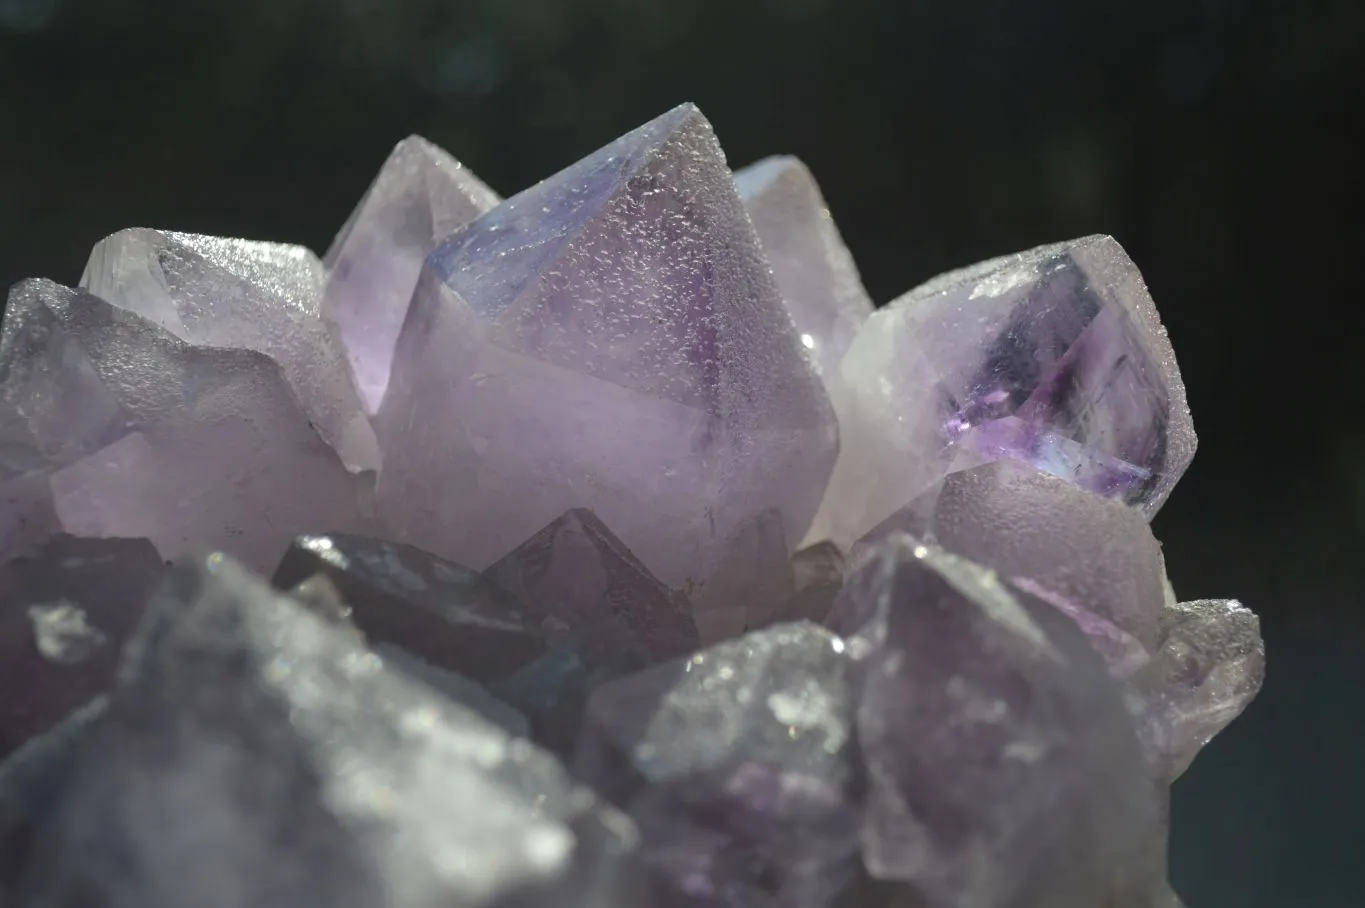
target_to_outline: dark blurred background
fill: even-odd
[[[801,155],[816,173],[874,297],[883,302],[937,272],[982,258],[1093,231],[1115,234],[1145,272],[1179,355],[1201,439],[1199,457],[1156,524],[1181,598],[1236,596],[1262,614],[1271,667],[1263,695],[1176,784],[1172,877],[1192,908],[1362,908],[1365,897],[1365,614],[1359,592],[1365,579],[1365,316],[1365,3],[1339,0],[729,0],[0,0],[0,281],[36,274],[74,283],[95,240],[130,225],[295,241],[323,251],[393,144],[414,131],[439,143],[508,195],[685,99],[702,106],[736,167],[776,151]]]

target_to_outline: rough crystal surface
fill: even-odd
[[[322,316],[323,265],[311,252],[300,246],[136,228],[117,232],[94,246],[79,286],[114,305],[135,313],[191,345],[254,350],[273,358],[308,417],[349,466],[357,470],[378,468],[379,452],[372,428],[360,407],[340,345]]]
[[[1096,496],[1063,479],[1016,461],[1004,460],[951,474],[874,529],[854,549],[858,549],[897,530],[934,542],[946,550],[993,569],[1006,578],[1026,580],[1069,601],[1127,633],[1149,649],[1155,648],[1163,601],[1161,548],[1141,514],[1115,501]]]
[[[371,415],[378,410],[387,386],[394,351],[424,259],[442,239],[499,203],[497,195],[439,146],[414,135],[396,145],[324,258],[328,271],[323,309],[337,329],[364,406]]]
[[[1116,881],[1138,856],[1155,823],[1147,771],[1124,704],[1104,665],[1071,620],[1042,603],[1013,595],[988,570],[897,533],[880,543],[853,578],[830,623],[853,635],[848,647],[868,655],[858,710],[858,736],[870,783],[862,837],[863,858],[874,877],[904,882],[921,894],[928,906],[1093,908],[1110,898]]]
[[[69,464],[58,459],[36,475],[26,473],[33,497],[25,504],[39,514],[48,513],[61,529],[82,537],[149,538],[166,559],[210,547],[226,548],[260,570],[270,570],[293,535],[313,525],[355,530],[362,522],[359,500],[365,478],[350,475],[299,408],[276,363],[256,351],[189,345],[136,314],[90,295],[43,280],[29,280],[12,288],[6,320],[7,333],[12,312],[26,312],[15,333],[40,325],[50,338],[60,333],[64,343],[22,347],[43,360],[41,365],[8,373],[8,382],[58,367],[56,358],[77,347],[103,387],[128,415],[133,431]]]
[[[375,421],[386,463],[376,494],[381,511],[399,538],[479,569],[559,515],[575,507],[592,508],[663,582],[678,588],[705,580],[737,527],[770,508],[781,512],[789,541],[803,537],[837,452],[837,430],[826,394],[800,345],[710,126],[695,108],[685,104],[501,205],[449,238],[426,260],[397,349],[389,389]]]
[[[1092,492],[1125,502],[1150,519],[1193,457],[1195,438],[1175,358],[1139,272],[1114,239],[1097,236],[1036,249],[942,276],[899,299],[867,320],[841,363],[835,403],[843,430],[841,456],[808,540],[828,539],[847,545],[952,471],[999,459],[1016,459],[1063,477]]]
[[[178,569],[153,603],[124,676],[56,808],[40,830],[21,891],[28,905],[88,905],[92,892],[108,908],[202,905],[212,908],[295,908],[300,905],[364,906],[641,905],[629,868],[636,835],[630,822],[573,784],[552,758],[383,666],[354,636],[275,593],[220,555]]]
[[[615,627],[625,632],[642,653],[655,661],[674,658],[698,648],[698,634],[685,600],[659,582],[612,531],[593,512],[577,508],[557,518],[486,570],[485,577],[497,587],[508,591],[536,613],[550,631],[562,637],[587,628]]]
[[[769,628],[602,686],[592,695],[575,761],[578,774],[628,809],[640,825],[647,863],[689,904],[737,908],[826,906],[853,876],[857,862],[858,770],[853,742],[854,696],[853,663],[842,640],[818,626],[804,622]]]
[[[481,682],[508,675],[546,652],[546,638],[535,621],[518,607],[512,598],[472,571],[408,546],[376,539],[339,534],[306,534],[295,538],[271,580],[277,588],[288,589],[317,576],[328,577],[345,605],[348,617],[371,642],[393,644],[435,666]]]
[[[166,567],[154,546],[145,540],[115,539],[80,539],[60,535],[37,548],[17,552],[0,564],[0,758],[57,725],[73,710],[111,688],[121,648],[139,623],[146,601],[162,577]]]
[[[764,159],[735,173],[736,185],[772,267],[777,284],[806,349],[826,382],[837,376],[839,363],[862,323],[873,313],[873,303],[863,288],[852,256],[845,246],[814,177],[802,162],[788,155]]]
[[[1161,777],[1171,782],[1186,770],[1200,750],[1245,709],[1260,689],[1265,673],[1265,652],[1256,615],[1236,600],[1202,600],[1174,605],[1162,611],[1159,648],[1150,664],[1133,677],[1130,696],[1139,720],[1139,733]]]

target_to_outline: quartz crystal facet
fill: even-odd
[[[399,143],[322,260],[298,246],[141,229],[118,232],[95,247],[78,290],[35,278],[12,288],[0,328],[0,908],[376,908],[1184,908],[1166,878],[1171,784],[1259,691],[1266,663],[1256,615],[1234,600],[1178,601],[1149,522],[1189,462],[1196,444],[1174,356],[1137,269],[1113,239],[1088,236],[949,273],[874,311],[813,176],[796,158],[770,158],[732,175],[706,119],[684,104],[504,202],[446,152],[416,136]]]

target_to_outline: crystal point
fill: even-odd
[[[836,622],[856,631],[849,648],[868,653],[858,712],[858,735],[869,777],[868,809],[862,832],[863,855],[872,876],[914,885],[929,906],[1092,908],[1110,897],[1115,880],[1138,856],[1156,821],[1146,768],[1123,701],[1104,666],[1071,620],[1047,606],[1014,596],[988,570],[897,533],[880,543],[851,580]]]
[[[794,157],[782,156],[765,159],[735,173],[736,185],[772,267],[777,284],[801,338],[802,344],[827,382],[837,375],[839,363],[862,323],[873,313],[873,303],[863,288],[854,260],[841,238],[819,188],[806,165]]]
[[[428,258],[395,354],[394,374],[375,423],[387,458],[376,497],[397,537],[474,567],[484,567],[563,512],[585,506],[598,514],[663,582],[678,588],[707,579],[732,533],[767,509],[780,511],[789,541],[805,533],[837,450],[837,430],[826,394],[801,348],[710,126],[695,108],[685,104],[497,207],[450,237]]]
[[[1174,355],[1139,272],[1118,244],[1109,237],[1093,236],[995,260],[936,278],[875,313],[864,325],[841,363],[836,405],[843,430],[843,452],[809,539],[831,538],[846,545],[952,471],[1003,458],[1018,460],[1067,479],[1094,493],[1122,501],[1150,519],[1194,456],[1195,437]]]
[[[509,675],[546,652],[545,635],[508,595],[472,571],[406,545],[343,534],[310,534],[296,537],[271,580],[277,588],[287,589],[321,576],[330,580],[345,607],[347,616],[372,643],[398,646],[435,667],[481,682]]]
[[[365,906],[498,905],[557,906],[567,904],[636,905],[631,866],[635,834],[629,822],[573,784],[556,761],[426,688],[387,669],[351,635],[275,593],[220,555],[179,567],[153,603],[119,687],[55,809],[38,833],[22,890],[25,904],[86,905],[91,891],[109,908],[203,905],[213,908],[292,908],[299,905]]]
[[[711,648],[694,656],[604,684],[591,698],[575,763],[578,774],[628,808],[640,825],[647,864],[693,906],[821,908],[853,877],[857,861],[858,772],[853,741],[853,661],[839,638],[808,622],[772,627]]]
[[[444,150],[419,136],[410,136],[395,147],[325,257],[328,275],[323,308],[336,326],[365,408],[371,414],[377,411],[387,387],[394,351],[424,259],[443,238],[499,204],[497,195]]]
[[[1185,771],[1203,747],[1243,711],[1259,691],[1265,673],[1265,654],[1257,616],[1236,600],[1202,600],[1171,605],[1161,613],[1160,646],[1151,663],[1134,677],[1132,685],[1139,721],[1139,732],[1162,777],[1172,781]]]
[[[352,469],[376,469],[380,463],[377,443],[350,381],[344,357],[320,311],[324,277],[322,263],[308,250],[300,246],[136,228],[118,232],[95,245],[79,286],[114,305],[135,313],[193,346],[254,350],[274,360],[309,419]]]

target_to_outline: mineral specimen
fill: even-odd
[[[735,173],[736,184],[771,265],[780,291],[805,347],[827,382],[837,375],[839,363],[862,323],[873,313],[873,303],[862,286],[855,263],[840,236],[816,182],[806,166],[793,157],[771,157]]]
[[[441,240],[500,202],[494,193],[447,152],[416,135],[399,142],[334,242],[324,259],[328,268],[323,310],[336,327],[347,352],[357,388],[367,412],[376,413],[388,383],[394,350],[423,261]]]
[[[577,506],[593,509],[662,582],[677,587],[705,580],[719,560],[724,541],[745,523],[770,508],[780,511],[789,541],[803,537],[817,506],[839,445],[833,412],[783,304],[710,126],[694,107],[684,104],[501,205],[443,241],[424,266],[395,355],[390,383],[375,423],[386,460],[377,491],[379,509],[398,538],[475,568],[483,568],[555,517]]]
[[[116,306],[138,314],[169,333],[192,345],[258,351],[274,360],[309,418],[353,469],[377,469],[379,453],[372,429],[360,408],[342,353],[320,311],[324,277],[322,263],[307,249],[297,246],[142,229],[127,229],[96,244],[81,279],[80,287]]]
[[[36,279],[15,286],[0,325],[0,908],[433,908],[1182,908],[1165,877],[1171,782],[1258,691],[1265,661],[1256,617],[1232,600],[1178,602],[1148,523],[1192,457],[1195,442],[1174,357],[1137,270],[1111,238],[1090,237],[984,263],[931,281],[875,314],[811,174],[795,158],[772,158],[732,175],[705,119],[685,104],[504,203],[445,152],[416,136],[400,142],[322,262],[301,247],[147,230],[121,231],[95,247],[79,291]]]
[[[856,874],[860,783],[854,738],[853,662],[842,639],[810,623],[797,623],[769,628],[599,687],[590,701],[574,766],[580,776],[628,808],[641,827],[648,864],[691,904],[722,906],[827,906]]]
[[[48,487],[33,508],[50,507],[61,529],[78,536],[149,538],[168,559],[203,548],[227,548],[261,571],[271,568],[294,534],[316,526],[355,530],[362,522],[360,504],[364,478],[352,476],[310,424],[274,362],[256,351],[189,345],[140,316],[83,292],[40,280],[20,282],[11,292],[5,319],[6,350],[17,350],[19,368],[8,368],[0,396],[14,400],[30,393],[24,384],[72,371],[77,382],[99,382],[100,395],[93,411],[79,395],[58,396],[51,405],[70,407],[38,416],[52,427],[67,415],[80,442],[60,446],[62,454],[37,467]],[[117,433],[107,420],[110,401],[117,401],[128,420],[117,440],[98,446]],[[71,463],[66,458],[83,448],[95,448]],[[102,428],[89,435],[92,420]]]
[[[1095,908],[1111,897],[1114,883],[1138,857],[1155,822],[1147,772],[1127,711],[1101,660],[1069,619],[1042,603],[1011,594],[988,570],[894,533],[865,561],[830,623],[851,636],[847,648],[866,660],[857,713],[858,738],[870,783],[862,830],[863,857],[872,876],[911,884],[930,906]]]
[[[841,362],[835,401],[841,424],[842,452],[808,540],[832,539],[845,546],[954,470],[1004,458],[1019,460],[1068,479],[1091,492],[1124,501],[1148,518],[1156,512],[1194,455],[1195,438],[1183,388],[1168,339],[1137,269],[1112,238],[1097,236],[1036,249],[944,275],[906,294],[867,320]]]
[[[0,758],[60,723],[71,712],[111,688],[121,648],[140,622],[146,601],[163,576],[165,565],[154,547],[145,540],[117,539],[82,539],[60,536],[35,549],[14,553],[8,561],[0,562]]]
[[[220,555],[179,568],[155,599],[130,664],[51,815],[40,826],[20,891],[26,903],[56,906],[87,904],[92,892],[104,906],[354,906],[506,905],[514,895],[517,905],[639,905],[630,856],[637,836],[630,823],[571,782],[552,758],[403,676],[392,673],[349,635],[272,591]]]

